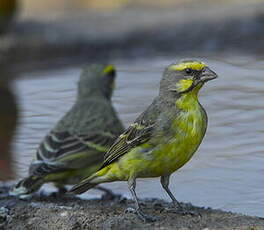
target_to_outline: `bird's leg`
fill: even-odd
[[[105,200],[113,200],[117,198],[118,200],[120,197],[120,195],[114,193],[109,189],[105,188],[101,186],[97,185],[94,189],[96,189],[104,192],[104,195],[101,197]]]
[[[167,176],[161,176],[161,177],[160,181],[163,188],[167,193],[170,197],[173,203],[175,209],[174,210],[175,212],[180,213],[184,215],[189,215],[187,214],[194,215],[195,215],[195,213],[190,211],[185,210],[180,204],[172,193],[169,188],[169,185],[170,175],[165,175]]]
[[[63,186],[56,187],[58,188],[58,194],[60,195],[64,195],[68,190]]]
[[[160,181],[163,188],[167,193],[170,197],[172,201],[175,208],[182,209],[182,207],[178,201],[177,200],[172,193],[169,188],[169,185],[170,175],[165,175],[167,176],[161,176],[161,177]]]
[[[133,198],[134,199],[136,208],[134,209],[129,208],[125,211],[127,212],[131,212],[131,211],[137,214],[138,217],[145,222],[152,222],[157,220],[157,218],[153,216],[145,215],[141,209],[137,196],[135,191],[136,185],[136,178],[130,178],[128,181],[128,186]]]
[[[67,191],[67,190],[63,184],[58,183],[54,183],[54,185],[57,189],[57,191],[55,192],[53,192],[49,195],[52,197],[56,197],[54,198],[65,196]],[[44,195],[43,193],[42,195]]]

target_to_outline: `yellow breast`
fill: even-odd
[[[176,102],[176,106],[182,111],[176,115],[168,131],[170,134],[169,139],[165,132],[163,137],[162,137],[157,146],[152,149],[146,150],[150,147],[148,143],[139,146],[123,156],[112,167],[111,173],[116,176],[121,180],[128,180],[129,175],[133,174],[137,177],[157,177],[173,173],[189,161],[199,146],[204,136],[207,125],[207,117],[205,112],[198,101],[197,96],[190,94],[183,97]]]
[[[195,152],[199,146],[204,136],[206,128],[206,121],[204,117],[203,112],[198,110],[196,111],[192,111],[188,113],[181,113],[178,118],[173,124],[175,131],[175,135],[173,139],[172,139],[166,144],[161,146],[159,153],[156,154],[160,156],[161,159],[163,154],[166,161],[163,160],[163,167],[167,168],[168,172],[171,173],[175,171],[181,167],[188,162]]]
[[[172,173],[181,167],[190,160],[193,155],[199,146],[203,138],[206,131],[207,123],[207,118],[206,113],[198,101],[197,94],[187,94],[180,99],[176,102],[176,106],[182,110],[174,120],[171,128],[175,135],[166,143],[162,144],[159,149],[155,154],[157,159],[160,163],[161,168],[159,173]]]

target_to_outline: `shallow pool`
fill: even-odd
[[[229,56],[223,56],[217,58],[201,59],[219,74],[219,78],[205,85],[201,93],[200,101],[207,111],[209,119],[209,127],[205,138],[199,149],[190,162],[172,176],[171,187],[179,201],[190,202],[196,205],[223,209],[253,215],[264,216],[264,122],[264,62],[253,57]],[[21,122],[14,145],[16,153],[16,167],[20,176],[26,175],[27,168],[40,141],[62,115],[74,104],[77,83],[81,68],[76,67],[55,71],[51,70],[25,74],[25,78],[16,81],[16,86],[21,112]],[[113,99],[114,105],[124,123],[127,125],[137,117],[152,100],[158,91],[158,84],[165,66],[179,59],[179,57],[165,57],[149,60],[125,61],[114,61],[118,70],[116,89]],[[136,184],[139,197],[157,197],[169,200],[159,183],[159,179],[143,179]],[[116,192],[130,196],[125,181],[106,185]],[[97,192],[86,193],[96,196]]]

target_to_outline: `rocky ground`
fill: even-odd
[[[264,218],[247,216],[219,210],[214,210],[210,208],[195,207],[190,204],[183,204],[188,210],[201,214],[199,215],[184,215],[165,210],[171,205],[163,201],[154,199],[141,201],[146,213],[159,217],[158,221],[151,223],[143,223],[135,214],[129,213],[123,213],[127,206],[131,207],[133,204],[131,200],[122,199],[110,200],[100,199],[102,200],[82,200],[78,198],[71,197],[65,198],[58,198],[50,196],[37,196],[29,200],[25,201],[10,197],[9,198],[2,196],[0,199],[0,229],[31,230],[42,230],[47,229],[51,230],[56,229],[67,230],[88,229],[92,230],[99,229],[112,229],[116,230],[120,229],[164,229],[168,230],[172,229],[183,230],[215,230],[219,229],[234,230],[259,230],[264,229]]]

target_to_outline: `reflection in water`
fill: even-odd
[[[264,103],[263,96],[264,90],[263,63],[252,58],[224,57],[223,60],[203,60],[218,73],[220,79],[208,83],[202,91],[200,100],[208,112],[209,120],[208,132],[200,148],[191,161],[173,175],[170,185],[179,201],[191,202],[196,205],[206,206],[250,214],[264,216],[264,181],[263,177],[264,169],[263,144],[264,132]],[[21,177],[26,174],[27,166],[35,153],[36,148],[41,140],[63,113],[69,109],[74,100],[76,85],[80,71],[78,68],[59,71],[42,72],[31,74],[36,78],[17,80],[17,89],[22,110],[21,124],[15,143],[20,169],[18,173]],[[158,90],[158,84],[164,67],[171,62],[175,61],[175,58],[165,59],[124,63],[115,63],[119,72],[117,79],[117,88],[113,100],[116,108],[126,125],[133,121],[142,110],[152,101]],[[139,197],[159,197],[169,200],[160,186],[159,179],[145,179],[139,180],[138,193]],[[129,195],[126,183],[122,182],[106,184],[115,191]],[[87,195],[97,195],[91,191]]]
[[[11,146],[14,133],[17,123],[18,111],[15,97],[7,84],[1,83],[0,86],[0,181],[4,181],[12,179],[14,177],[14,173],[12,165],[12,150]]]

